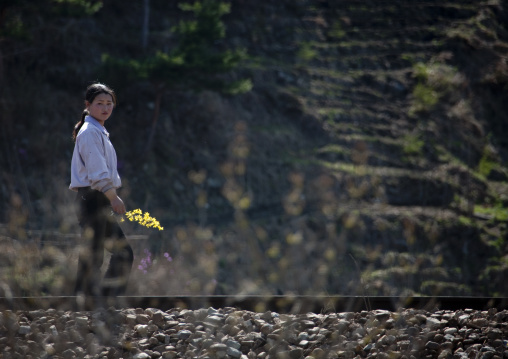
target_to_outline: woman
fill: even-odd
[[[80,246],[75,295],[100,296],[120,295],[125,293],[133,261],[133,251],[117,221],[114,212],[121,215],[126,212],[125,205],[117,193],[117,189],[121,186],[121,180],[117,171],[117,160],[116,153],[104,125],[111,115],[116,103],[116,97],[114,91],[103,84],[96,83],[88,86],[85,97],[85,108],[80,121],[74,126],[73,137],[75,144],[71,166],[71,182],[69,188],[78,192],[76,199],[78,211],[77,215],[82,232],[82,245]],[[112,254],[107,272],[102,281],[100,271],[104,258],[104,248]]]

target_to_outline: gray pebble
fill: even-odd
[[[192,334],[192,332],[188,330],[180,330],[177,334],[178,339],[185,340],[189,338]]]

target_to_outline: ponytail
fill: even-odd
[[[82,114],[80,121],[78,121],[74,127],[73,133],[72,134],[72,138],[75,143],[78,134],[85,121],[85,118],[89,113],[87,109],[85,109]]]

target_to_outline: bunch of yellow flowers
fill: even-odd
[[[160,225],[160,223],[155,218],[150,216],[151,215],[147,212],[143,213],[141,209],[136,209],[125,213],[125,215],[129,221],[134,221],[148,228],[155,228],[161,230],[165,229]]]

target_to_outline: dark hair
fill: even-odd
[[[87,87],[85,95],[85,103],[92,103],[96,96],[100,94],[107,94],[111,96],[115,106],[117,105],[117,101],[116,96],[113,90],[107,86],[103,84],[99,83],[94,83]],[[85,108],[81,116],[81,119],[75,124],[72,135],[72,139],[75,141],[78,133],[84,123],[85,117],[89,115],[89,111]]]

